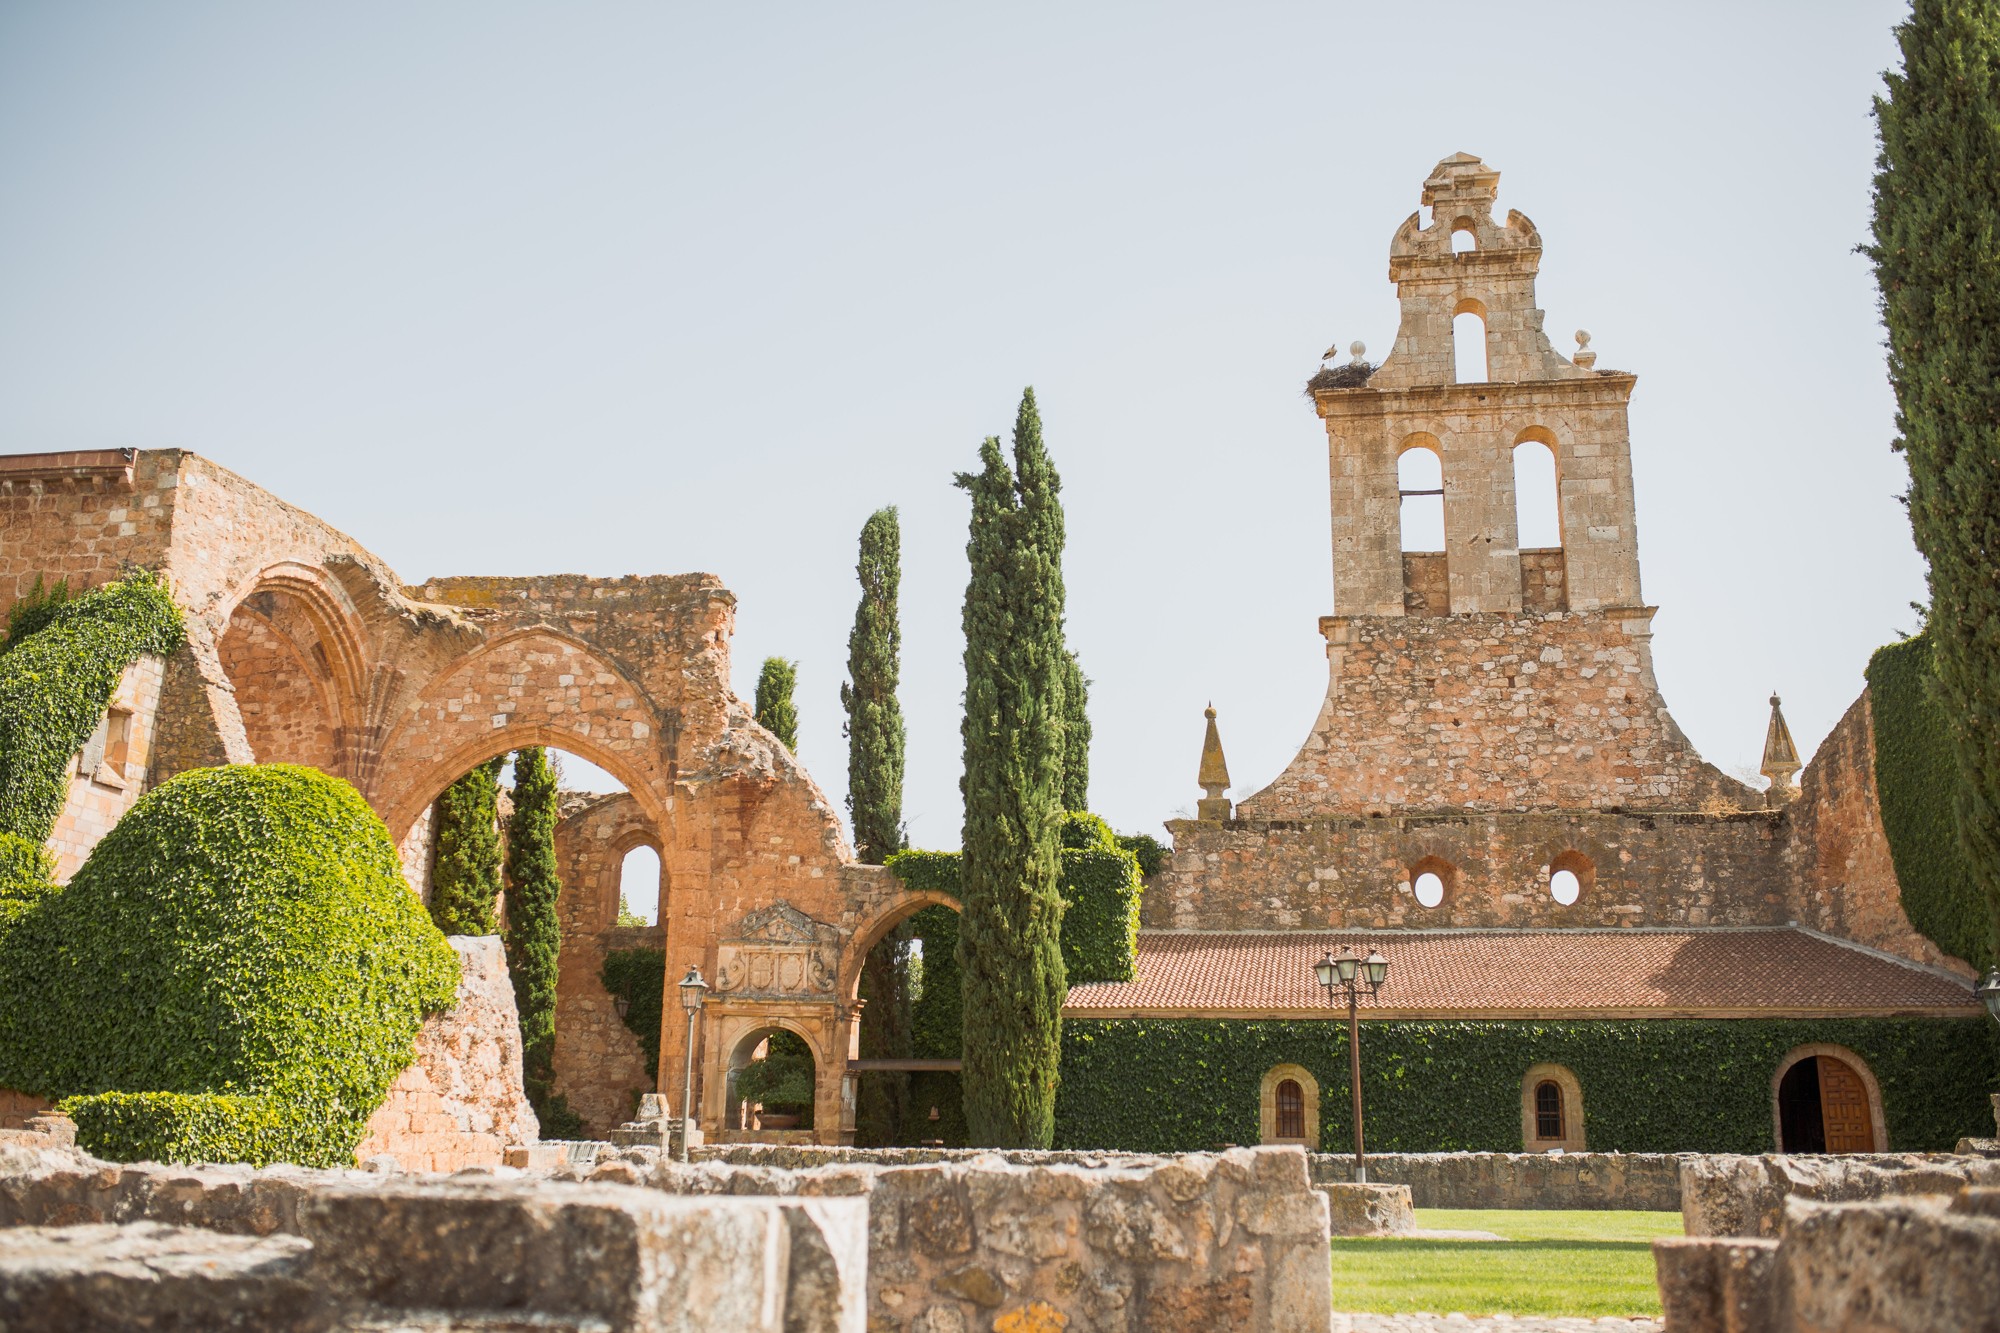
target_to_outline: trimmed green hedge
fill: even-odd
[[[143,796],[96,848],[68,885],[36,893],[0,938],[0,1085],[58,1099],[108,1093],[184,1095],[76,1103],[82,1144],[104,1155],[264,1161],[271,1152],[305,1165],[348,1166],[368,1120],[411,1055],[424,1016],[454,1002],[457,959],[407,886],[387,830],[352,785],[310,767],[245,765],[193,770]],[[32,653],[39,635],[5,660]]]
[[[1784,1055],[1802,1044],[1827,1041],[1851,1048],[1868,1064],[1880,1085],[1893,1150],[1949,1150],[1959,1137],[1991,1133],[1990,1102],[2000,1029],[1984,1019],[1660,1020],[1555,1022],[1364,1022],[1361,1029],[1367,1145],[1371,1151],[1520,1151],[1520,1082],[1529,1066],[1546,1060],[1569,1068],[1581,1082],[1588,1147],[1597,1151],[1766,1153],[1772,1149],[1771,1079]],[[1345,1022],[1066,1018],[1054,1144],[1061,1148],[1179,1151],[1258,1142],[1261,1078],[1277,1063],[1299,1063],[1318,1080],[1322,1149],[1346,1152],[1351,1141]]]
[[[1984,970],[1994,965],[1994,907],[1982,892],[1957,833],[1954,809],[1961,781],[1948,718],[1935,692],[1931,643],[1927,633],[1876,651],[1866,671],[1874,722],[1876,784],[1903,908],[1914,927],[1946,952]]]
[[[311,1162],[325,1158],[324,1143],[340,1136],[340,1130],[304,1106],[274,1097],[213,1094],[111,1092],[62,1100],[57,1108],[77,1122],[79,1141],[97,1155],[113,1161],[213,1162]],[[352,1165],[352,1147],[344,1159],[327,1165]]]
[[[600,970],[600,980],[608,993],[627,1002],[627,1009],[621,1020],[639,1041],[645,1054],[649,1090],[657,1077],[665,982],[665,955],[662,949],[640,948],[609,951]]]
[[[47,843],[68,796],[68,767],[103,718],[123,672],[143,655],[167,656],[185,643],[182,617],[161,580],[143,571],[65,601],[43,603],[15,629],[26,636],[9,642],[9,650],[0,659],[0,832],[13,833],[33,844]]]
[[[1059,888],[1065,907],[1059,942],[1069,985],[1133,979],[1143,886],[1138,858],[1122,846],[1106,824],[1095,815],[1075,811],[1062,816]],[[888,867],[911,889],[959,896],[961,852],[909,851],[889,858]],[[926,936],[926,967],[931,968],[936,956]],[[956,948],[956,924],[944,948]],[[949,1055],[959,1054],[955,1042]]]
[[[962,997],[961,974],[956,952],[959,935],[959,915],[951,909],[942,905],[924,908],[910,918],[911,936],[921,944],[921,968],[912,985],[911,1016],[911,1049],[914,1058],[935,1059],[960,1059],[962,1048]]]

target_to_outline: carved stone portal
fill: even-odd
[[[763,997],[831,997],[836,987],[840,933],[834,926],[818,922],[781,899],[772,906],[745,915],[735,934],[718,943],[716,993],[734,998]]]

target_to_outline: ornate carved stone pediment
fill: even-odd
[[[719,943],[716,992],[733,997],[833,998],[839,953],[839,929],[815,920],[782,900],[743,918],[735,932]]]

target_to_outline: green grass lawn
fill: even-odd
[[[1352,1312],[1415,1312],[1560,1316],[1657,1315],[1660,1310],[1650,1246],[1652,1237],[1682,1234],[1681,1214],[1665,1212],[1417,1209],[1416,1222],[1420,1229],[1489,1231],[1505,1238],[1499,1242],[1408,1239],[1335,1239],[1331,1245],[1335,1310]]]

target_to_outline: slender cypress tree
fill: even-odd
[[[788,749],[796,751],[798,719],[793,697],[796,680],[797,663],[778,657],[767,657],[762,665],[755,693],[755,719],[775,735]]]
[[[1084,676],[1077,653],[1070,651],[1065,653],[1064,701],[1065,705],[1062,794],[1062,807],[1068,811],[1083,812],[1088,810],[1089,757],[1092,729],[1087,713],[1089,680]]]
[[[558,795],[556,773],[543,747],[518,750],[514,757],[513,810],[507,825],[505,873],[507,916],[505,947],[517,1005],[522,1040],[525,1089],[547,1137],[562,1137],[558,1130],[573,1130],[574,1117],[565,1099],[553,1096],[553,1053],[558,966],[561,932],[558,914],[559,883],[555,846]]]
[[[1881,143],[1874,186],[1873,259],[1889,338],[1889,370],[1898,403],[1898,449],[1906,454],[1911,478],[1907,501],[1915,542],[1929,562],[1929,632],[1934,641],[1937,685],[1952,727],[1962,780],[1956,805],[1958,833],[1980,884],[2000,918],[2000,583],[1993,574],[2000,561],[2000,5],[1993,0],[1915,0],[1910,17],[1896,29],[1904,65],[1886,76],[1888,96],[1875,101]]]
[[[498,774],[505,761],[504,754],[476,767],[449,786],[436,802],[430,908],[434,922],[447,935],[491,936],[496,930],[494,906],[501,889],[501,851],[497,828]]]
[[[1044,1148],[1051,1142],[1066,981],[1058,942],[1063,904],[1057,888],[1067,657],[1063,642],[1062,516],[1058,478],[1044,447],[1032,389],[1023,395],[1014,434],[1011,471],[996,437],[981,446],[982,471],[956,479],[973,497],[968,548],[970,576],[964,607],[966,688],[964,723],[962,918],[957,954],[963,977],[963,1089],[968,1131],[975,1145]]]
[[[898,603],[900,576],[900,531],[897,511],[892,506],[874,512],[861,530],[857,571],[861,593],[849,642],[849,682],[840,688],[849,745],[847,798],[858,856],[864,863],[881,864],[905,846],[902,807],[906,733],[897,695],[900,670],[900,633]]]

